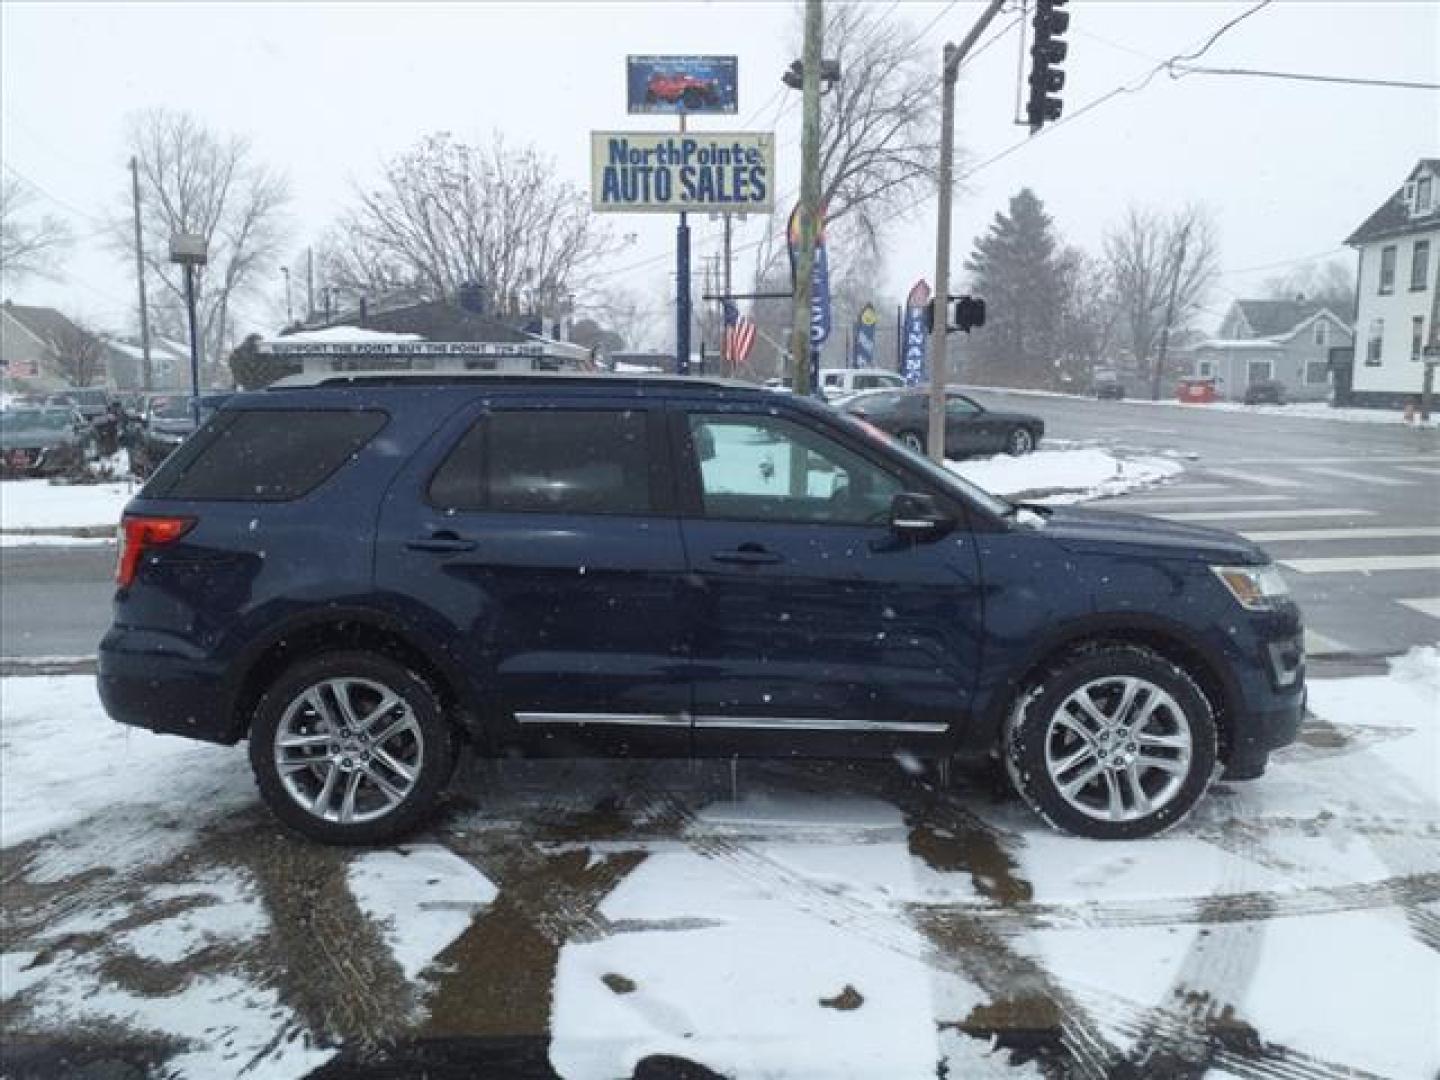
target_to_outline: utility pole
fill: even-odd
[[[129,162],[132,175],[132,189],[139,314],[142,354],[142,383],[145,390],[153,390],[153,364],[151,354],[145,281],[145,268],[141,221],[141,210],[137,159],[133,154]]]
[[[809,394],[812,384],[811,363],[811,330],[814,262],[820,203],[820,87],[823,23],[822,0],[806,0],[802,62],[802,151],[798,249],[796,257],[791,345],[791,387],[795,394]]]
[[[314,285],[314,270],[313,247],[307,247],[307,269],[306,273],[307,297],[307,310],[306,321],[313,319],[315,312]]]
[[[675,373],[682,376],[690,374],[691,347],[690,230],[687,211],[682,210],[679,214],[676,247],[676,346]],[[679,118],[679,129],[682,136],[687,132],[686,114],[681,112]]]
[[[958,47],[947,42],[943,53],[942,68],[942,106],[939,175],[934,309],[930,370],[928,454],[936,463],[943,463],[945,447],[945,388],[947,380],[951,226],[953,186],[954,132],[956,88],[960,64],[1002,8],[1004,0],[992,0]]]
[[[1168,350],[1168,346],[1177,298],[1179,282],[1184,268],[1190,227],[1188,220],[1182,228],[1178,241],[1178,256],[1174,265],[1159,349],[1152,376],[1152,401],[1160,400],[1162,375]]]

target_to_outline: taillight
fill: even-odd
[[[127,515],[122,518],[119,531],[119,549],[115,581],[120,588],[128,588],[133,581],[141,559],[147,549],[166,545],[178,539],[191,529],[195,523],[195,518]]]

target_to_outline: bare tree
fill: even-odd
[[[1093,379],[1095,369],[1105,363],[1109,356],[1118,330],[1119,313],[1112,276],[1106,263],[1076,247],[1067,247],[1058,256],[1058,266],[1061,283],[1060,296],[1060,317],[1057,328],[1058,374],[1063,386],[1087,386]]]
[[[1218,272],[1218,239],[1212,213],[1203,205],[1193,204],[1168,214],[1132,205],[1120,223],[1105,236],[1105,259],[1112,277],[1119,313],[1120,339],[1128,347],[1138,370],[1159,378],[1157,350],[1169,311],[1172,330],[1183,327],[1201,306]]]
[[[1300,297],[1326,308],[1346,323],[1354,323],[1356,308],[1356,280],[1353,260],[1333,259],[1323,262],[1309,262],[1295,268],[1285,274],[1267,279],[1262,287],[1265,297],[1273,299],[1293,299]]]
[[[498,132],[487,146],[472,146],[439,132],[388,162],[378,186],[356,192],[356,204],[343,216],[329,243],[327,274],[340,287],[377,293],[397,287],[419,288],[434,296],[454,296],[462,283],[483,284],[491,307],[499,311],[543,310],[580,285],[585,271],[616,249],[610,231],[594,216],[582,191],[557,177],[554,163],[531,147],[512,148]]]
[[[84,388],[104,382],[106,346],[100,337],[80,323],[71,321],[58,329],[52,343],[55,349],[57,369],[70,385],[77,388]]]
[[[910,28],[877,15],[872,6],[857,4],[828,4],[824,34],[826,56],[839,59],[842,76],[821,102],[821,201],[827,208],[827,226],[840,230],[841,245],[858,256],[880,254],[884,232],[896,209],[933,186],[937,160],[939,81],[927,54],[916,47]]]
[[[131,116],[128,136],[129,148],[138,160],[147,273],[163,285],[155,300],[155,321],[161,332],[183,339],[185,332],[184,280],[179,268],[168,261],[169,240],[177,232],[204,235],[208,245],[208,264],[196,273],[197,321],[206,356],[213,360],[223,356],[233,333],[233,301],[260,288],[273,263],[283,239],[289,185],[281,175],[256,162],[247,139],[214,133],[189,113],[154,108]],[[115,225],[116,245],[128,251],[131,226],[127,218]]]
[[[64,221],[52,215],[44,214],[37,216],[31,213],[36,193],[18,178],[6,176],[0,178],[0,276],[10,282],[18,282],[30,277],[54,277],[57,258],[72,244],[72,232]]]

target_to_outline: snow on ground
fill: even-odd
[[[1037,501],[1051,504],[1070,503],[1119,494],[1165,482],[1183,472],[1183,464],[1170,458],[1157,456],[1120,457],[1108,450],[1092,446],[1062,446],[1042,449],[1020,457],[1000,455],[989,458],[947,461],[947,468],[984,489],[998,495],[1013,496],[1025,493],[1045,493]]]
[[[43,546],[50,547],[89,547],[113,545],[116,541],[114,536],[104,537],[77,537],[61,534],[39,533],[14,534],[0,533],[0,548],[27,547]]]
[[[114,528],[118,523],[124,506],[133,496],[138,487],[129,482],[75,485],[53,484],[46,479],[31,480],[9,480],[0,482],[0,533],[21,530],[72,529],[79,527],[99,527]]]
[[[948,1076],[1039,1076],[1004,1049],[1009,1030],[1040,1041],[1068,1073],[1146,1072],[1178,1055],[1185,1075],[1433,1075],[1440,1066],[1440,940],[1440,649],[1427,647],[1394,662],[1386,676],[1311,680],[1312,721],[1259,782],[1217,784],[1189,820],[1150,842],[1098,843],[1054,834],[1016,801],[997,802],[981,792],[938,793],[896,767],[743,762],[736,791],[684,763],[499,763],[439,830],[398,847],[367,852],[319,848],[283,837],[257,807],[243,749],[211,747],[116,728],[101,714],[89,676],[0,680],[0,836],[9,864],[0,990],[10,1028],[27,1035],[126,1030],[176,1041],[165,1067],[178,1076],[299,1076],[331,1054],[314,1019],[347,1014],[288,985],[305,963],[265,969],[266,948],[296,949],[323,937],[326,953],[369,934],[416,996],[368,1005],[406,1034],[437,980],[471,979],[546,1003],[552,1066],[565,1078],[626,1076],[647,1056],[670,1053],[730,1075],[934,1077],[940,1059]],[[496,907],[522,945],[510,955],[492,929],[486,950],[445,951]],[[287,909],[262,871],[277,860],[293,874],[321,867]],[[581,880],[604,881],[595,907],[575,906]],[[335,895],[308,892],[329,882],[354,901],[350,924]],[[470,999],[463,988],[446,999],[452,1026]],[[619,823],[609,815],[630,800],[644,811]],[[546,865],[569,865],[572,877],[536,878]],[[356,973],[305,993],[341,992]]]

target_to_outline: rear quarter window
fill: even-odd
[[[387,424],[387,414],[376,410],[234,410],[218,413],[185,447],[165,461],[145,489],[146,497],[205,500],[280,502],[298,499],[314,490],[358,452]]]

